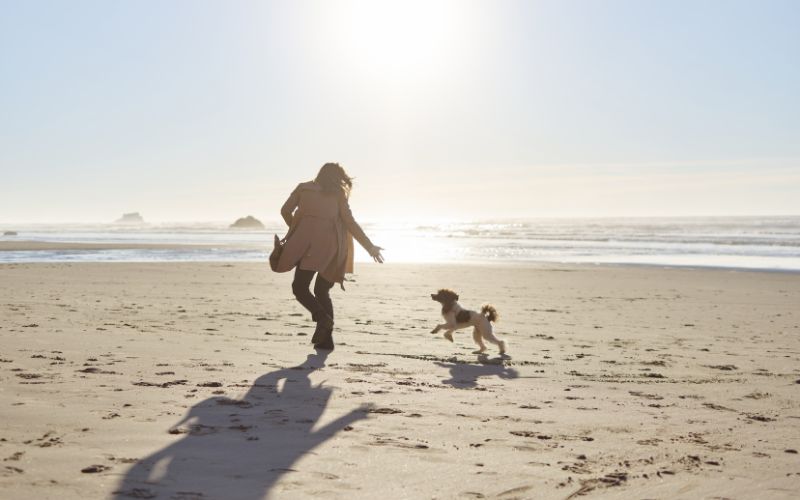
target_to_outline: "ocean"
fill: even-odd
[[[800,271],[800,216],[772,216],[765,217],[604,218],[499,220],[473,222],[364,224],[364,229],[375,243],[385,248],[384,253],[387,262],[444,263],[499,263],[532,262],[707,267],[788,271]],[[268,224],[265,230],[232,230],[222,223],[166,224],[131,226],[109,224],[79,225],[0,225],[0,231],[17,231],[17,236],[0,236],[0,241],[26,241],[88,243],[147,244],[166,245],[162,248],[82,250],[0,251],[0,263],[59,262],[87,262],[264,261],[271,248],[273,234],[283,235],[286,226],[276,223]],[[367,261],[370,257],[358,247],[356,261]],[[180,244],[209,245],[203,248],[179,248]]]

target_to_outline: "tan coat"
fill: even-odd
[[[277,272],[286,272],[298,266],[300,269],[318,271],[323,278],[332,283],[343,283],[345,273],[353,273],[353,236],[366,249],[370,249],[373,245],[353,217],[347,199],[343,196],[323,192],[320,186],[312,181],[299,184],[291,194],[282,207],[281,214],[290,227],[287,240],[277,266]]]

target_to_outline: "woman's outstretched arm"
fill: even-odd
[[[348,230],[359,243],[373,258],[376,262],[383,263],[383,258],[381,254],[382,247],[375,246],[366,235],[363,230],[353,217],[348,201],[343,197],[340,204],[340,214]]]

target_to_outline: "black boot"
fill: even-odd
[[[334,344],[332,334],[333,332],[333,328],[325,331],[320,335],[320,341],[314,344],[316,349],[325,350],[331,351],[334,350]]]
[[[312,344],[316,346],[330,338],[333,330],[333,319],[327,314],[322,313],[318,316],[321,316],[317,321],[315,330],[311,340]],[[332,351],[332,346],[330,348]]]

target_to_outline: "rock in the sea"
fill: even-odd
[[[137,211],[132,213],[126,213],[119,219],[114,223],[133,224],[143,224],[144,220],[141,215]]]
[[[16,236],[19,234],[15,231],[6,231],[2,234],[5,236]]]
[[[265,226],[257,219],[251,216],[246,217],[237,219],[230,227],[231,228],[259,229],[265,229]]]

